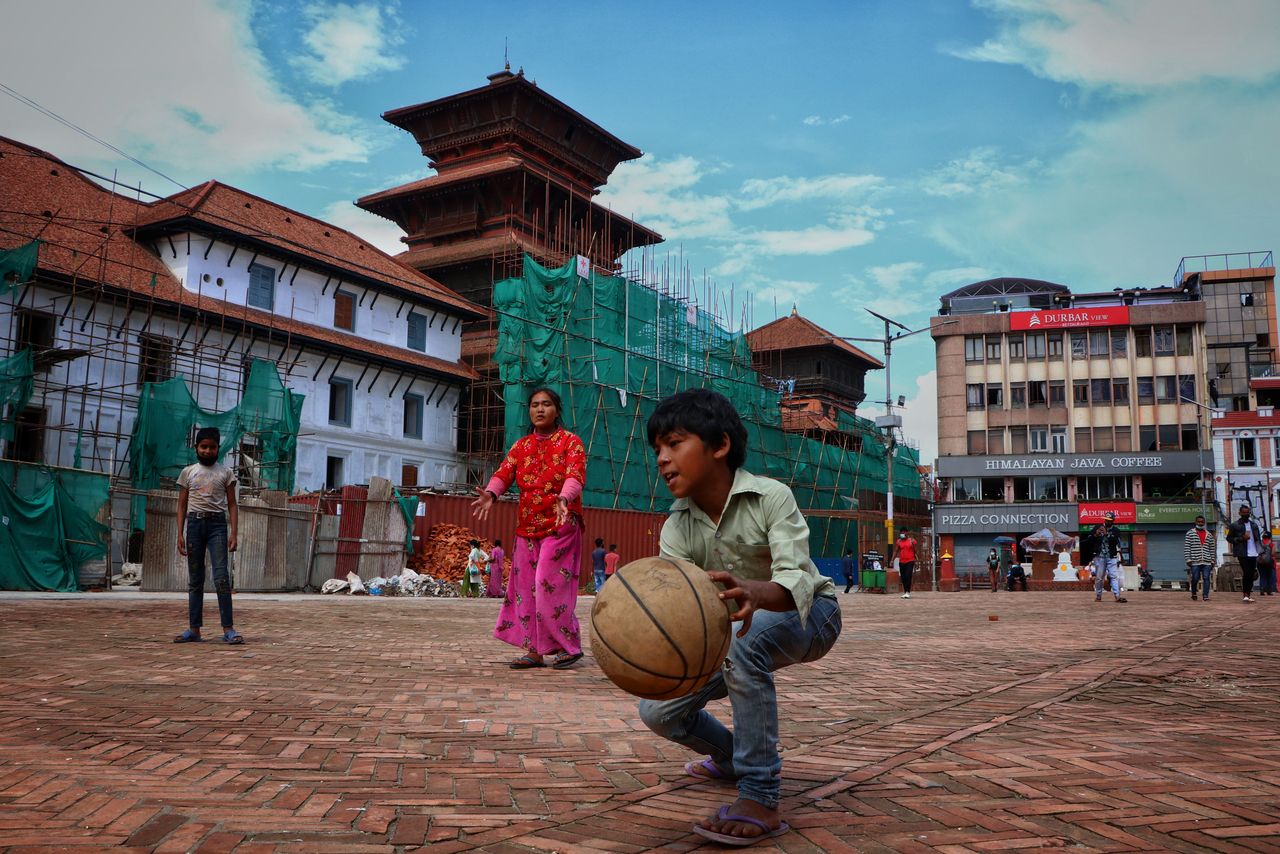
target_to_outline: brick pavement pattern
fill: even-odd
[[[182,597],[110,594],[60,598],[0,597],[0,848],[7,851],[94,850],[233,852],[336,851],[616,852],[713,850],[688,827],[734,797],[732,788],[683,776],[688,753],[647,733],[632,700],[614,688],[588,658],[574,671],[509,671],[511,650],[488,636],[498,607],[495,601],[237,596],[236,611],[247,646],[170,643],[184,616]],[[795,830],[755,850],[953,852],[1059,847],[1087,851],[1280,851],[1280,651],[1280,603],[1194,602],[1172,593],[1131,594],[1129,604],[1094,603],[1090,594],[977,593],[843,597],[845,635],[825,660],[778,673],[782,725],[784,814]],[[584,622],[592,600],[578,604]]]

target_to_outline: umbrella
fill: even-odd
[[[993,539],[993,543],[1000,544],[1007,544],[1015,542],[1014,538],[1006,536],[998,536]]]

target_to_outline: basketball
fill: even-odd
[[[674,699],[702,688],[720,668],[729,648],[731,627],[729,603],[718,599],[719,589],[702,569],[690,562],[659,557],[638,559],[618,569],[596,597],[590,620],[591,649],[596,662],[615,685],[636,696],[648,699]]]

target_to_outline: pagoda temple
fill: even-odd
[[[360,198],[356,204],[401,226],[408,250],[397,258],[479,304],[490,305],[492,282],[520,273],[520,260],[526,251],[544,264],[558,266],[576,254],[587,257],[601,271],[616,272],[620,257],[632,248],[660,243],[661,235],[592,201],[619,162],[639,158],[642,153],[538,87],[520,72],[507,70],[488,76],[489,85],[425,103],[385,112],[383,119],[411,133],[437,174]]]

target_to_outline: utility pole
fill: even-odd
[[[892,343],[896,340],[930,330],[928,326],[913,330],[902,324],[876,312],[864,307],[865,311],[884,323],[884,334],[882,338],[869,338],[834,336],[837,340],[879,343],[883,347],[886,385],[884,404],[885,414],[875,419],[876,427],[884,431],[883,436],[887,450],[886,519],[885,523],[886,539],[885,559],[890,561],[894,542],[894,462],[897,440],[894,430],[902,427],[902,416],[893,414],[894,400],[891,389],[891,365]],[[943,323],[953,323],[957,321],[950,320]],[[902,331],[895,332],[893,326]]]

